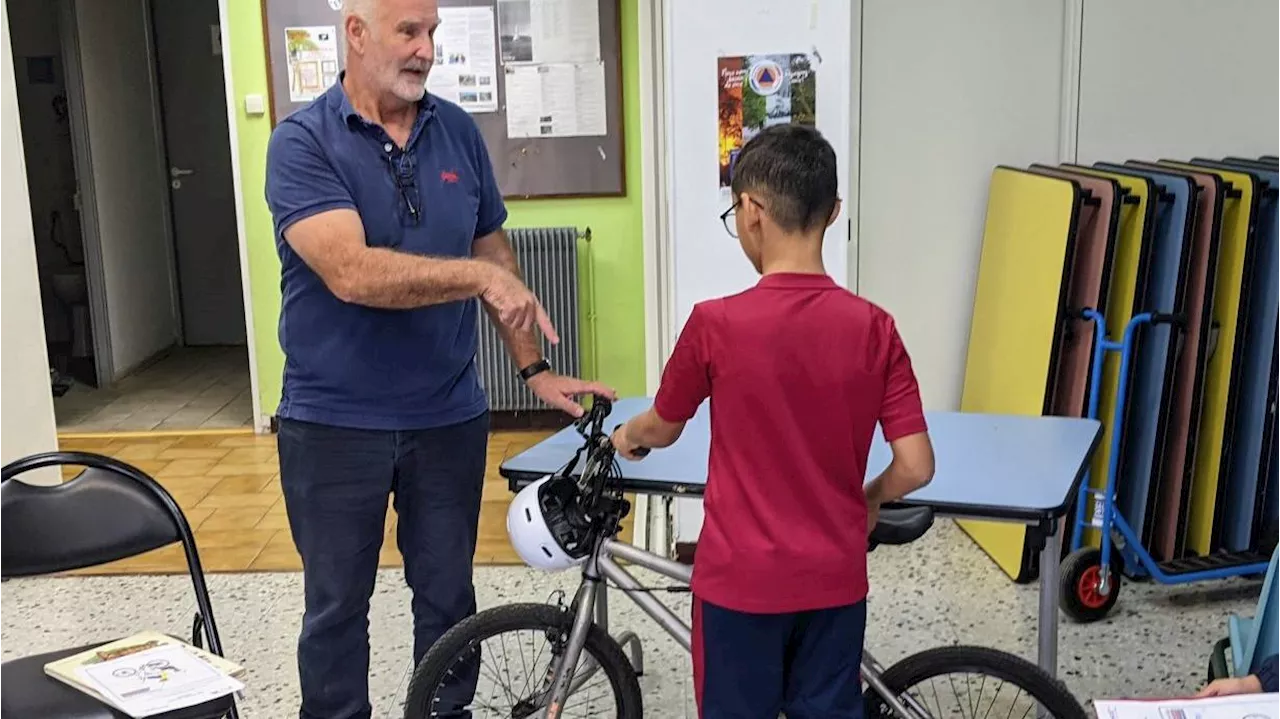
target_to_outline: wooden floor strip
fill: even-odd
[[[127,462],[156,479],[175,497],[193,529],[205,572],[301,571],[301,563],[293,544],[281,491],[275,437],[241,430],[206,430],[183,432],[115,433],[60,435],[60,450],[98,453]],[[475,564],[480,565],[512,565],[521,563],[507,539],[505,523],[511,492],[497,470],[502,461],[548,436],[546,431],[499,431],[490,436]],[[77,573],[100,575],[179,574],[187,571],[181,547],[172,546]],[[379,566],[402,567],[402,560],[396,548],[397,516],[389,508]],[[63,477],[69,479],[81,470],[77,467],[63,467]],[[624,540],[631,537],[630,517],[624,525]]]

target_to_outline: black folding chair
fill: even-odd
[[[0,469],[0,576],[7,578],[37,576],[101,565],[181,542],[196,595],[197,606],[191,643],[203,649],[202,634],[212,654],[223,655],[205,579],[190,526],[177,503],[160,484],[135,467],[109,457],[81,452],[50,452],[19,459]],[[4,717],[52,719],[120,719],[126,716],[103,703],[44,674],[44,665],[112,641],[106,639],[90,644],[8,661],[0,665],[0,712]],[[230,696],[159,716],[165,719],[238,719],[234,697]],[[40,486],[10,480],[23,473],[66,464],[87,468],[72,480],[53,486]]]

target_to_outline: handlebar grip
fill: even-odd
[[[593,411],[599,411],[602,418],[612,413],[612,403],[607,397],[592,393],[592,405]]]
[[[637,457],[641,458],[645,457],[650,453],[651,449],[646,447],[638,447],[634,450],[633,454]],[[614,433],[623,426],[619,424],[614,426]]]
[[[1152,313],[1150,321],[1153,324],[1170,324],[1180,326],[1185,322],[1184,315],[1177,313]]]

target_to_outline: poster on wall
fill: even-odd
[[[793,123],[810,126],[816,126],[816,91],[815,74],[808,53],[762,54],[739,56],[723,56],[718,59],[718,128],[719,184],[722,195],[728,195],[733,166],[743,145],[767,126]]]
[[[605,101],[605,80],[603,63],[596,63],[513,65],[505,66],[507,129],[509,138],[547,138],[607,135],[607,115]]]
[[[337,31],[334,26],[312,26],[308,27],[285,27],[288,81],[290,102],[309,102],[322,94],[336,81],[339,73]]]
[[[455,103],[471,113],[496,112],[498,108],[497,93],[497,49],[495,43],[495,15],[493,7],[443,7],[438,10],[441,23],[435,34],[435,62],[427,81],[427,88],[431,93]]]

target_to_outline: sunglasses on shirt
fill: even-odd
[[[419,192],[416,181],[416,160],[413,154],[403,152],[394,157],[390,154],[383,155],[386,159],[394,181],[400,193],[407,215],[402,217],[406,225],[417,225],[420,221]]]

